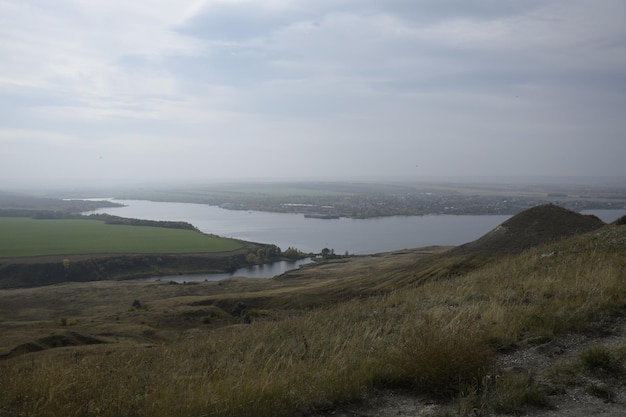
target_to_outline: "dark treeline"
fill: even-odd
[[[107,224],[118,225],[145,226],[166,228],[199,231],[196,227],[189,223],[181,221],[163,221],[139,219],[127,218],[105,214],[92,214],[88,216],[79,216],[82,218],[101,220]]]

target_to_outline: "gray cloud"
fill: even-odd
[[[0,178],[173,178],[254,177],[416,175],[415,166],[420,165],[419,175],[626,175],[619,156],[625,154],[626,58],[625,2],[616,0],[593,3],[583,0],[483,1],[323,0],[254,2],[198,1],[109,2],[85,7],[70,1],[40,2],[5,1],[0,7],[0,52],[4,58],[0,73]],[[102,163],[92,163],[94,155],[103,155]]]

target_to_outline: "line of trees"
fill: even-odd
[[[196,227],[189,223],[180,221],[163,221],[139,219],[127,218],[105,214],[93,214],[86,217],[92,219],[103,220],[106,224],[119,225],[144,226],[178,229],[198,231]]]
[[[288,248],[283,252],[280,247],[273,244],[271,244],[259,249],[255,252],[247,253],[245,261],[249,264],[261,264],[266,262],[270,262],[286,258],[292,260],[296,260],[305,258],[312,255],[303,252],[298,249],[291,247]]]

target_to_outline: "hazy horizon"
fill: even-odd
[[[298,1],[207,0],[75,2],[71,1],[11,0],[0,3],[0,109],[0,188],[7,187],[206,181],[365,179],[430,181],[434,178],[626,178],[626,24],[626,2],[619,0],[592,2],[581,0],[486,1],[394,0]]]
[[[47,190],[63,192],[74,190],[110,190],[115,189],[120,191],[145,188],[150,189],[163,189],[174,188],[223,186],[243,184],[280,184],[284,183],[303,184],[330,184],[334,183],[341,184],[392,184],[421,186],[452,184],[464,185],[489,186],[509,185],[516,186],[552,186],[556,187],[579,186],[603,187],[614,189],[626,189],[626,176],[463,176],[439,176],[415,178],[411,177],[363,177],[318,177],[286,178],[249,178],[237,177],[233,178],[197,179],[178,179],[130,180],[91,179],[81,180],[19,181],[0,181],[0,191],[15,192],[43,191]]]

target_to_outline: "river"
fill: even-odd
[[[324,248],[332,249],[338,254],[368,254],[435,245],[458,245],[477,239],[512,216],[506,215],[445,215],[399,216],[365,219],[353,219],[349,218],[331,219],[306,218],[301,214],[229,210],[203,204],[158,202],[138,200],[111,200],[124,205],[124,207],[104,208],[89,213],[105,213],[124,217],[153,220],[182,221],[190,223],[205,233],[255,242],[275,244],[284,250],[291,246],[306,252],[318,253]],[[626,209],[614,210],[588,210],[583,213],[596,213],[604,222],[610,222],[626,214]]]
[[[510,217],[506,215],[488,215],[482,216],[454,215],[399,216],[365,219],[353,219],[349,218],[331,219],[306,218],[301,214],[228,210],[209,205],[185,203],[157,202],[138,200],[110,200],[124,205],[124,207],[104,208],[89,213],[105,213],[118,216],[151,220],[184,221],[192,224],[202,232],[254,242],[275,244],[284,250],[291,246],[305,252],[319,253],[323,248],[333,249],[337,254],[368,254],[435,245],[458,245],[476,239]]]
[[[300,214],[229,210],[202,204],[161,202],[138,200],[110,200],[124,205],[124,207],[104,208],[89,213],[102,213],[131,218],[170,221],[184,221],[192,224],[202,232],[254,242],[275,244],[284,250],[292,246],[304,252],[318,253],[324,248],[332,249],[338,254],[370,254],[435,245],[458,245],[475,240],[511,217],[507,215],[445,215],[399,216],[365,219],[353,219],[347,218],[329,219],[306,218]],[[261,268],[235,271],[237,276],[265,277],[277,275],[296,266],[279,264],[272,268]],[[584,212],[596,214],[605,222],[610,222],[626,214],[626,210],[590,210]],[[213,280],[213,276],[203,276],[198,278]],[[181,276],[178,281],[186,278]]]
[[[259,278],[271,278],[282,274],[290,270],[296,269],[305,264],[313,262],[311,259],[304,259],[293,261],[282,261],[269,264],[256,265],[238,269],[230,273],[185,274],[159,276],[141,279],[141,281],[173,281],[178,283],[182,283],[206,281],[218,281],[234,277]]]

